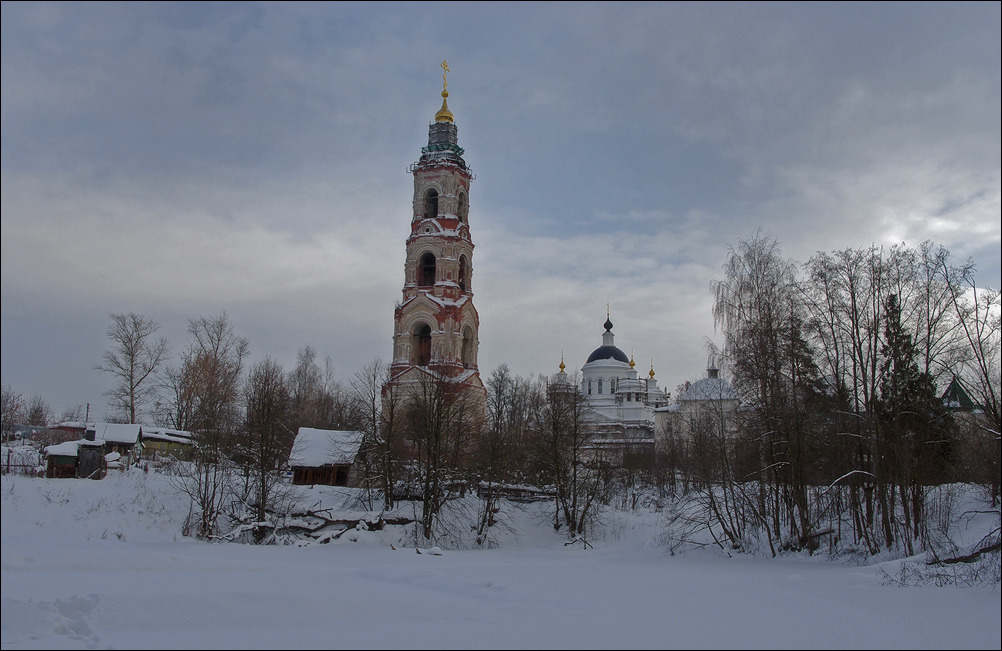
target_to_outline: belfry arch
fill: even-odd
[[[424,200],[424,219],[434,219],[438,216],[439,210],[439,195],[437,190],[433,188],[429,188],[425,193]]]
[[[461,360],[465,369],[475,365],[475,356],[474,352],[475,342],[475,335],[471,326],[467,325],[463,328],[462,335]]]
[[[419,287],[431,287],[435,285],[436,279],[436,259],[434,254],[430,252],[425,252],[420,258],[418,263],[416,280]]]
[[[468,216],[468,201],[466,193],[460,192],[458,196],[457,212],[457,216],[461,222],[466,223]]]
[[[468,265],[466,255],[461,255],[459,261],[458,278],[457,278],[460,289],[460,291],[464,292],[468,291]]]
[[[418,323],[414,328],[412,336],[412,358],[411,363],[417,366],[428,366],[431,360],[431,328],[428,324],[422,323]]]

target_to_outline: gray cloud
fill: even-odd
[[[393,303],[399,296],[411,196],[405,165],[416,159],[439,101],[440,60],[450,60],[450,100],[476,180],[471,197],[484,371],[506,361],[519,373],[552,372],[562,349],[573,368],[598,344],[606,303],[611,303],[619,340],[670,389],[701,371],[704,337],[713,335],[708,284],[718,273],[729,245],[759,229],[779,237],[786,254],[804,261],[817,250],[935,239],[960,257],[975,256],[986,284],[1000,285],[1000,12],[998,4],[966,5],[458,5],[432,11],[425,5],[145,5],[3,4],[2,11],[2,353],[3,379],[26,393],[41,391],[55,403],[102,402],[103,379],[90,370],[100,357],[108,311],[142,311],[161,321],[176,347],[184,343],[186,318],[227,310],[257,355],[272,354],[288,364],[304,343],[331,354],[345,376],[370,358],[389,355]]]

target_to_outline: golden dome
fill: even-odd
[[[435,114],[435,122],[443,122],[454,123],[454,116],[447,106],[448,91],[442,91],[443,103],[442,108]]]

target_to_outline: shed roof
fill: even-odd
[[[141,429],[141,425],[135,424],[95,423],[92,428],[95,432],[95,441],[105,441],[111,443],[130,444],[134,444],[140,441]]]
[[[154,427],[143,425],[142,430],[144,439],[172,442],[184,444],[193,444],[192,436],[192,432],[161,427]]]
[[[320,429],[301,427],[298,431],[290,457],[290,465],[304,467],[319,467],[333,465],[347,465],[353,463],[360,449],[363,436],[361,432],[355,431],[324,430]]]

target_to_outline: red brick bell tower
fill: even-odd
[[[459,145],[454,117],[447,105],[447,81],[442,93],[443,103],[429,129],[429,138],[419,160],[409,168],[414,177],[414,188],[411,232],[406,242],[405,274],[402,300],[394,313],[394,341],[390,385],[401,387],[433,377],[448,378],[482,400],[486,393],[477,367],[479,317],[473,302],[473,244],[470,233],[469,214],[469,190],[473,175],[463,158],[464,151]]]

